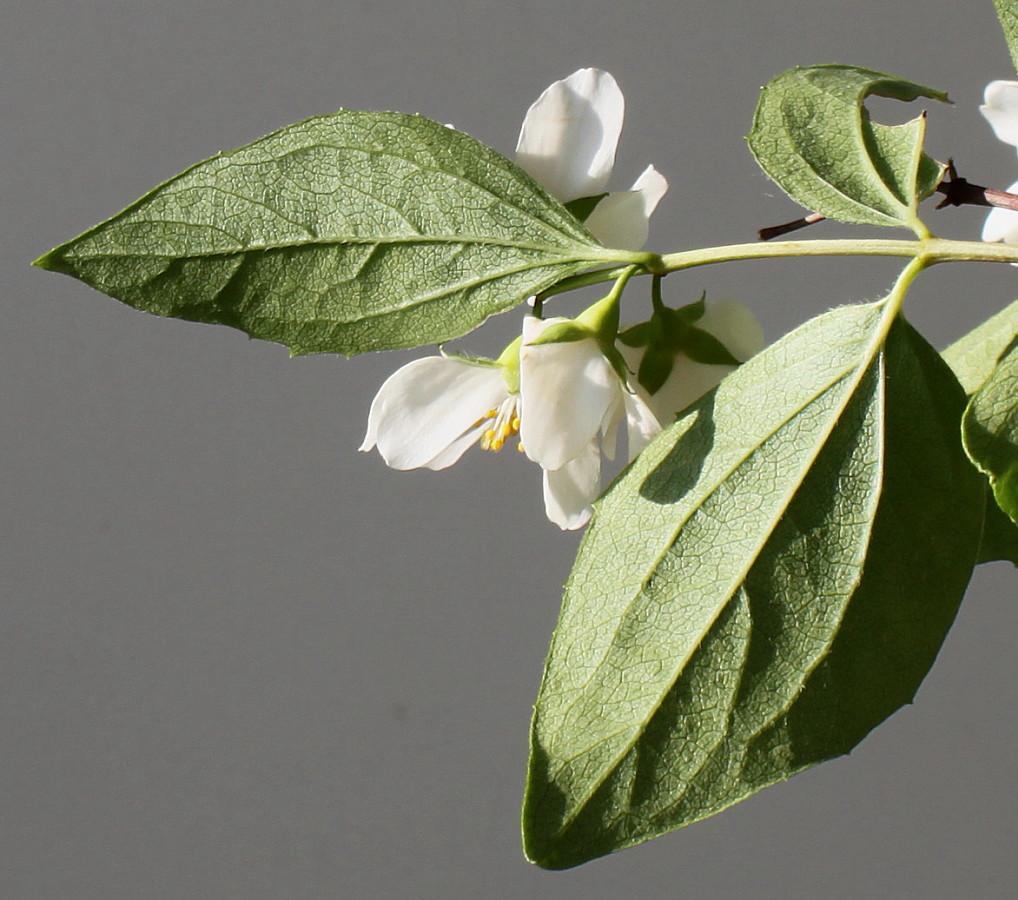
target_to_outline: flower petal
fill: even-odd
[[[631,394],[626,391],[624,398],[627,426],[628,459],[631,463],[646,446],[663,428],[646,401],[637,394]]]
[[[446,465],[452,464],[473,440],[461,445],[461,440],[470,432],[475,440],[481,433],[475,424],[487,411],[498,406],[508,393],[501,367],[480,365],[449,357],[426,357],[403,366],[384,382],[371,405],[366,436],[359,450],[367,451],[376,446],[388,466],[398,469],[410,469],[428,465],[441,456]],[[445,454],[455,446],[459,452],[453,459]]]
[[[982,231],[982,240],[990,242],[1002,241],[1006,243],[1018,243],[1018,212],[994,207],[987,216]],[[1006,190],[1013,194],[1018,188],[1018,181]]]
[[[546,514],[550,520],[564,530],[575,530],[588,523],[593,511],[591,505],[600,493],[600,453],[596,441],[591,441],[576,457],[557,470],[545,470],[543,483]]]
[[[649,220],[657,205],[668,189],[667,180],[652,166],[648,166],[629,191],[611,193],[600,201],[585,222],[586,227],[607,248],[636,251],[641,249],[646,242],[649,234]]]
[[[984,94],[984,105],[980,106],[980,111],[989,123],[998,139],[1018,148],[1018,81],[993,81],[987,85]]]
[[[708,332],[720,341],[737,360],[744,362],[764,348],[765,342],[762,326],[752,310],[744,304],[733,300],[706,301],[704,314],[694,325]]]
[[[604,425],[605,414],[616,400],[622,389],[621,383],[593,338],[535,346],[530,344],[546,327],[570,320],[561,318],[542,320],[529,317],[524,321],[523,342],[520,355],[520,389],[522,404],[520,439],[529,458],[547,469],[557,469],[578,455]]]
[[[563,202],[600,193],[606,184],[613,168],[616,150],[624,119],[624,98],[614,78],[603,70],[589,68],[580,70],[548,87],[528,110],[520,132],[515,161],[552,195]]]

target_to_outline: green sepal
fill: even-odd
[[[682,350],[690,359],[700,364],[737,366],[741,364],[719,340],[707,331],[694,327],[690,327],[686,334]]]
[[[35,265],[71,275],[140,310],[187,320],[230,325],[254,337],[283,343],[294,353],[356,353],[437,343],[466,334],[491,315],[512,307],[582,269],[611,262],[632,262],[633,253],[605,250],[570,213],[516,165],[468,135],[419,116],[344,110],[288,126],[247,146],[212,157],[153,190],[120,213],[38,259]]]
[[[654,281],[654,310],[650,320],[630,327],[618,335],[618,341],[632,348],[647,347],[641,359],[637,376],[639,382],[651,396],[661,389],[673,369],[675,358],[680,352],[697,363],[716,365],[739,366],[740,362],[715,336],[693,324],[701,319],[706,311],[706,294],[701,295],[699,300],[675,309],[665,306],[660,296],[660,279]]]
[[[902,125],[888,126],[872,122],[863,101],[870,95],[909,101],[924,97],[950,103],[943,92],[873,70],[843,65],[796,67],[779,75],[763,88],[747,143],[762,169],[798,204],[825,217],[851,223],[909,227],[922,237],[928,233],[917,214],[918,202],[933,193],[946,168],[921,152],[926,128],[924,115]]]
[[[609,195],[607,191],[599,194],[591,196],[578,198],[574,200],[566,202],[564,206],[575,218],[581,222],[585,222],[601,200]]]
[[[549,344],[573,342],[592,338],[596,339],[596,335],[588,328],[573,320],[569,320],[550,325],[544,329],[538,337],[528,342],[527,346],[537,346]]]

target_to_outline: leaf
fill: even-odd
[[[748,143],[759,165],[797,203],[826,217],[852,223],[910,227],[922,236],[927,232],[917,216],[917,203],[933,192],[945,168],[922,152],[925,124],[924,115],[902,125],[888,126],[872,122],[863,101],[872,95],[910,101],[922,96],[949,103],[945,93],[871,70],[841,65],[796,67],[776,77],[762,89]]]
[[[985,515],[980,550],[977,560],[979,564],[997,561],[1008,561],[1018,567],[1018,526],[1007,517],[996,502],[988,485],[986,491],[988,495],[985,505]]]
[[[913,697],[951,624],[974,563],[982,519],[983,487],[957,441],[964,394],[941,358],[908,326],[880,304],[837,309],[803,326],[743,365],[647,448],[601,500],[570,578],[535,711],[528,788],[524,809],[524,840],[529,859],[548,868],[566,868],[696,821],[819,762],[847,752],[875,726]]]
[[[1014,66],[1018,69],[1018,0],[994,0],[994,4],[998,17],[1003,28],[1004,34]]]
[[[972,394],[982,386],[991,375],[1002,355],[1018,334],[1018,301],[1015,301],[945,349],[942,354],[952,369],[967,393]]]
[[[140,310],[193,321],[227,324],[255,337],[287,344],[294,354],[335,352],[347,354],[441,342],[468,332],[490,316],[586,267],[615,260],[632,262],[634,254],[606,251],[564,208],[515,165],[467,135],[418,116],[380,112],[342,111],[291,125],[239,149],[211,157],[160,186],[117,215],[35,261],[38,266],[72,275]]]
[[[988,379],[972,397],[963,419],[963,439],[966,451],[974,464],[989,477],[994,497],[998,506],[1018,525],[1018,339],[1015,339]]]

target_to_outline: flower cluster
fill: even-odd
[[[617,345],[619,289],[576,319],[526,317],[521,335],[495,360],[443,355],[416,360],[396,371],[381,387],[372,404],[362,451],[377,449],[389,467],[443,469],[454,464],[472,445],[498,452],[512,437],[519,437],[518,449],[542,468],[546,516],[562,529],[579,529],[591,518],[593,502],[600,493],[602,455],[614,459],[619,428],[625,420],[630,461],[684,407],[717,384],[733,366],[763,346],[759,326],[747,308],[731,302],[711,305],[700,311],[696,329],[724,345],[728,354],[722,361],[699,361],[674,349],[669,374],[650,391],[628,375],[639,371],[642,349]],[[516,163],[562,203],[585,199],[596,203],[584,222],[593,235],[608,247],[638,251],[647,239],[649,218],[667,189],[667,181],[650,165],[628,191],[605,193],[624,119],[624,99],[612,75],[597,69],[583,69],[549,87],[528,110],[517,142]]]

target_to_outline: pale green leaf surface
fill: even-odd
[[[971,399],[963,420],[963,437],[966,449],[973,462],[988,476],[997,505],[1018,525],[1018,341],[1013,341],[1011,346],[1001,358],[991,375]]]
[[[578,270],[619,257],[603,249],[581,224],[515,165],[467,135],[416,115],[342,111],[288,126],[249,145],[205,160],[159,187],[117,215],[41,258],[36,265],[71,275],[139,309],[165,316],[234,326],[255,337],[284,343],[295,353],[337,352],[346,354],[440,342],[466,333],[492,314],[507,309]]]
[[[1014,65],[1018,70],[1018,0],[994,0],[994,5],[996,9]]]
[[[1000,358],[1018,335],[1018,301],[1015,301],[946,348],[942,354],[967,393],[972,394],[984,384],[996,367]]]
[[[696,821],[808,766],[846,752],[890,713],[911,699],[953,618],[975,559],[982,513],[983,491],[956,438],[964,395],[941,359],[904,323],[894,324],[884,350],[885,310],[875,305],[841,308],[812,321],[748,362],[650,446],[602,499],[571,576],[535,712],[524,832],[528,856],[543,867],[564,868]]]
[[[943,173],[943,167],[922,153],[925,124],[923,116],[901,125],[889,126],[872,122],[864,103],[866,96],[874,95],[910,101],[922,96],[948,102],[944,93],[874,71],[843,65],[796,67],[776,77],[762,89],[748,143],[761,168],[797,203],[826,217],[852,223],[910,227],[921,233],[925,230],[915,214],[918,202],[933,192]]]

